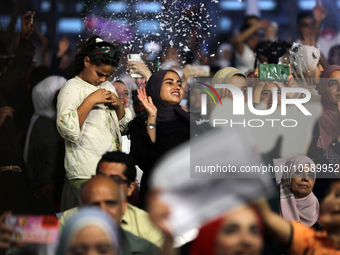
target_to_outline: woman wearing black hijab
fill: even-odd
[[[131,141],[130,155],[135,159],[136,163],[143,171],[139,202],[140,207],[144,207],[145,203],[145,196],[148,190],[148,182],[151,171],[158,159],[164,154],[173,148],[186,141],[190,138],[190,114],[183,110],[179,104],[183,96],[182,82],[179,76],[175,71],[169,70],[162,70],[154,73],[150,78],[147,84],[146,89],[142,88],[138,89],[138,97],[147,111],[147,116],[137,116],[130,124],[129,133]]]

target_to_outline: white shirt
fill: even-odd
[[[250,70],[254,70],[255,56],[255,54],[253,50],[246,44],[244,44],[244,47],[243,54],[241,55],[236,52],[235,54],[236,58],[236,67],[245,73]]]
[[[103,154],[109,151],[121,150],[121,132],[126,132],[128,124],[132,118],[130,109],[125,109],[125,115],[119,122],[115,111],[102,103],[96,105],[92,108],[82,126],[80,128],[77,109],[90,94],[99,89],[104,89],[109,90],[117,94],[113,85],[108,81],[96,86],[90,84],[77,77],[67,81],[60,91],[58,96],[57,111],[57,128],[60,134],[65,140],[65,164],[66,174],[69,180],[76,179],[89,179],[95,174],[96,166]]]

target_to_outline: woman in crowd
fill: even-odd
[[[35,194],[46,199],[53,205],[54,197],[55,184],[57,180],[57,176],[60,175],[61,170],[58,166],[58,160],[59,142],[60,138],[55,124],[56,118],[55,96],[58,90],[63,86],[66,80],[63,76],[51,76],[38,83],[34,88],[32,94],[32,99],[35,112],[31,120],[27,133],[24,154],[24,158],[27,165],[27,174],[28,180]]]
[[[297,155],[290,158],[286,161],[285,166],[289,171],[283,171],[280,184],[280,204],[281,214],[283,218],[290,221],[292,220],[300,222],[307,226],[312,226],[316,224],[319,216],[319,204],[318,200],[312,192],[316,177],[315,164],[309,157],[302,155]]]
[[[233,67],[227,67],[218,71],[214,76],[211,82],[211,86],[214,87],[216,91],[219,95],[221,99],[226,98],[232,99],[232,95],[231,91],[225,88],[215,88],[216,83],[217,84],[228,84],[233,85],[237,87],[242,91],[246,102],[247,94],[247,89],[248,87],[246,77],[241,71]],[[210,113],[215,106],[215,105],[213,101],[209,96],[208,103],[208,112]]]
[[[88,40],[84,46],[75,57],[73,72],[74,78],[70,79],[63,87],[60,92],[58,97],[57,112],[57,128],[62,137],[65,138],[65,147],[66,151],[65,160],[65,164],[66,174],[78,202],[80,201],[80,196],[79,192],[81,184],[87,181],[95,172],[96,166],[102,155],[108,151],[121,150],[121,132],[124,132],[128,123],[131,119],[131,111],[123,106],[122,102],[118,97],[115,89],[112,84],[108,81],[118,65],[120,58],[120,52],[115,46],[108,42],[103,41],[99,36],[94,35]],[[72,198],[69,194],[68,198]]]
[[[320,50],[312,46],[303,45],[295,43],[287,53],[283,55],[280,60],[280,64],[290,64],[292,74],[299,87],[305,88],[309,90],[313,95],[318,95],[317,89],[316,87],[319,83],[320,79],[320,75],[323,70],[323,68],[320,62]]]
[[[263,237],[263,227],[258,214],[254,208],[250,206],[246,206],[237,209],[224,216],[214,220],[205,225],[201,228],[197,237],[192,243],[190,250],[190,255],[217,255],[250,254],[257,255],[262,254],[264,244]]]
[[[77,211],[66,223],[61,233],[56,254],[61,255],[95,254],[119,255],[119,250],[118,235],[117,228],[109,216],[102,211],[96,208],[84,208]]]
[[[143,174],[141,186],[140,201],[140,205],[144,207],[145,198],[148,188],[147,184],[150,174],[151,169],[159,158],[165,153],[190,138],[190,115],[182,109],[180,105],[183,95],[182,83],[180,77],[175,71],[169,70],[162,70],[154,73],[150,78],[147,84],[146,88],[138,88],[138,98],[146,109],[147,115],[146,119],[142,116],[136,117],[131,123],[129,130],[131,141],[131,146],[130,155],[134,157],[137,165],[143,170]]]
[[[320,172],[320,175],[324,177],[334,177],[339,170],[340,158],[340,127],[339,106],[340,96],[339,98],[340,84],[340,65],[331,65],[325,69],[321,76],[319,91],[321,95],[321,103],[323,108],[323,112],[319,118],[317,123],[314,128],[312,141],[307,155],[314,161],[317,167],[327,167],[328,173]],[[318,198],[323,194],[328,185],[327,181],[319,178],[315,185],[315,193]],[[324,176],[326,174],[329,176]]]
[[[277,94],[276,101],[276,110],[281,104],[281,87],[284,85],[279,82],[275,81],[261,81],[257,78],[255,83],[253,95],[253,101],[254,105],[258,105],[258,104],[262,103],[265,105],[265,109],[271,109],[274,101],[274,94],[275,93],[274,89],[276,89],[276,96]]]

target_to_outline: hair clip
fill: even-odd
[[[100,38],[96,38],[95,41],[95,43],[99,43],[104,41]]]

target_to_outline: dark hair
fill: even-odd
[[[246,30],[251,27],[253,26],[249,23],[250,18],[251,19],[255,19],[259,21],[260,21],[260,18],[258,16],[254,15],[247,15],[245,16],[244,16],[243,20],[243,24],[240,29],[240,32],[242,32]]]
[[[97,48],[106,47],[110,47],[111,54],[106,53],[102,54],[93,54],[89,56],[91,64],[93,64],[97,66],[102,65],[108,65],[113,67],[117,67],[119,63],[121,54],[117,47],[110,43],[104,41],[100,42],[96,42],[97,38],[101,39],[101,37],[97,35],[92,35],[87,41],[81,50],[76,54],[70,76],[73,77],[79,74],[84,68],[84,58],[90,54],[94,50]]]
[[[116,80],[112,83],[117,83],[115,82],[120,83],[121,83],[125,85],[127,85],[121,80],[118,79]]]
[[[313,18],[313,13],[309,11],[304,11],[300,12],[297,16],[297,23],[299,27],[301,24],[301,20],[307,18]]]
[[[36,67],[31,71],[29,79],[30,86],[30,90],[34,90],[32,89],[40,82],[46,78],[52,75],[53,74],[50,68],[49,68],[45,66],[41,65],[41,66]]]
[[[266,57],[267,57],[269,65],[270,64],[277,64],[279,61],[280,57],[281,57],[290,49],[292,45],[284,40],[278,39],[277,40],[272,42],[268,41],[266,41],[259,43],[257,47],[255,52],[257,57],[259,54],[260,54]],[[256,57],[255,64],[254,70],[255,68],[256,70],[257,63],[257,59]]]
[[[125,153],[118,151],[114,151],[110,152],[106,152],[102,157],[97,165],[96,173],[98,173],[98,171],[99,167],[102,162],[121,163],[125,164],[126,165],[126,169],[123,174],[124,174],[127,179],[130,183],[135,181],[136,177],[136,170],[135,163],[132,157]]]
[[[328,57],[328,61],[330,65],[335,65],[339,63],[334,63],[332,60],[332,56],[334,55],[336,51],[340,50],[340,44],[336,44],[338,45],[335,45],[332,47],[331,48],[329,51]]]

